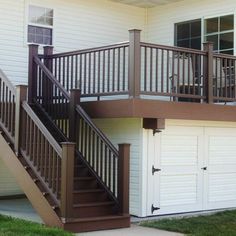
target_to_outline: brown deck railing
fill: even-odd
[[[15,110],[16,90],[15,88],[10,82],[2,71],[0,69],[0,121],[1,127],[12,142],[14,142],[15,130]]]
[[[221,102],[225,102],[236,101],[236,57],[234,56],[222,54],[213,54],[213,94],[214,100],[217,100]]]
[[[128,94],[128,51],[129,43],[120,43],[115,45],[93,48],[85,50],[80,50],[67,53],[63,53],[50,55],[49,53],[45,53],[44,60],[48,61],[51,66],[51,70],[54,76],[68,92],[72,89],[80,89],[82,93],[82,96],[93,97]]]
[[[52,48],[46,47],[44,55],[39,56],[57,80],[68,92],[71,89],[81,89],[81,97],[99,97],[109,96],[110,99],[117,99],[121,94],[125,97],[139,97],[146,98],[147,96],[161,100],[178,101],[205,102],[209,103],[218,102],[236,101],[234,85],[236,82],[234,70],[236,57],[222,54],[214,54],[212,44],[204,44],[204,51],[185,48],[174,47],[141,42],[139,30],[131,30],[129,42],[107,46],[57,54],[52,54]]]
[[[203,86],[205,82],[203,76],[203,63],[205,60],[207,53],[202,51],[167,46],[145,43],[141,43],[141,80],[141,84],[140,93],[144,95],[164,96],[173,97],[174,99],[179,98],[205,99],[205,87]]]

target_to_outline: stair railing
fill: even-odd
[[[0,124],[1,128],[7,136],[9,140],[13,143],[14,143],[15,131],[15,115],[16,95],[16,89],[11,83],[3,72],[4,71],[0,70]]]
[[[80,90],[71,90],[70,94],[56,79],[50,70],[37,55],[34,55],[33,60],[35,67],[32,71],[35,71],[34,78],[35,93],[32,98],[32,102],[34,101],[41,105],[42,107],[52,119],[67,139],[76,143],[76,149],[77,153],[97,179],[100,184],[105,188],[112,199],[118,204],[120,213],[125,214],[129,214],[129,162],[130,144],[119,144],[119,152],[116,148],[109,140],[96,126],[80,105]],[[47,101],[45,103],[45,98],[43,95],[44,88],[47,89],[46,94]],[[46,83],[49,87],[44,86]]]

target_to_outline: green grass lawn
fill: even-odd
[[[40,224],[30,222],[18,219],[14,219],[9,217],[1,216],[0,214],[0,236],[72,236],[73,234],[64,231],[59,229],[46,227]]]
[[[170,219],[164,219],[156,221],[150,221],[141,223],[142,226],[155,228],[182,233],[187,235],[198,236],[236,236],[236,210],[232,210],[234,211],[229,211],[221,212],[211,215],[191,217],[187,218],[187,217],[182,218]]]

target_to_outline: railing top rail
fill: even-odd
[[[222,58],[223,59],[227,59],[236,60],[236,56],[227,54],[217,53],[213,53],[213,57]]]
[[[35,114],[27,103],[28,102],[23,102],[22,106],[24,110],[25,110],[27,114],[34,122],[37,127],[42,133],[46,138],[47,140],[59,156],[62,157],[62,148],[60,146],[51,134],[46,128],[40,120]]]
[[[93,129],[107,145],[111,151],[116,155],[114,156],[118,157],[119,154],[118,151],[108,138],[96,127],[90,118],[87,114],[82,108],[81,106],[77,105],[76,110],[79,114],[79,115],[83,117],[84,121],[85,119],[86,121],[89,125],[89,126],[93,128]]]
[[[156,44],[150,43],[141,42],[140,45],[144,47],[149,47],[159,49],[169,50],[178,52],[187,53],[191,53],[205,56],[206,54],[207,56],[207,52],[195,49],[185,48],[173,46],[169,46]]]
[[[41,58],[55,58],[71,56],[83,54],[89,53],[102,51],[106,50],[115,49],[117,48],[129,46],[129,42],[127,41],[128,42],[123,42],[111,45],[98,47],[91,48],[79,50],[72,51],[63,53],[59,53],[51,55],[50,55],[46,57],[44,55],[40,55]]]
[[[16,97],[16,89],[4,73],[0,68],[0,78],[2,78],[7,85],[8,87]]]
[[[54,84],[61,92],[65,97],[65,98],[69,100],[70,99],[70,95],[69,94],[64,88],[56,79],[53,75],[51,71],[44,65],[38,57],[34,57],[34,60],[38,66],[42,69],[45,74]]]

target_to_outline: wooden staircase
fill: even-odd
[[[128,207],[128,179],[129,171],[125,171],[129,162],[129,144],[120,145],[119,151],[115,149],[105,136],[95,126],[87,115],[78,104],[71,104],[70,97],[66,103],[70,108],[69,117],[58,117],[52,116],[52,110],[48,110],[36,100],[29,100],[30,104],[26,102],[27,94],[27,86],[13,87],[5,75],[1,71],[0,76],[0,148],[3,152],[0,156],[13,174],[24,192],[46,225],[63,228],[73,232],[79,232],[126,227],[130,226],[130,219]],[[69,124],[70,133],[65,132],[59,124],[57,119]],[[96,143],[91,143],[96,136]],[[85,132],[92,137],[85,136]],[[73,123],[73,129],[71,120],[78,123]],[[66,94],[60,86],[59,89]],[[88,130],[93,131],[90,135]],[[73,135],[70,130],[74,131]]]

